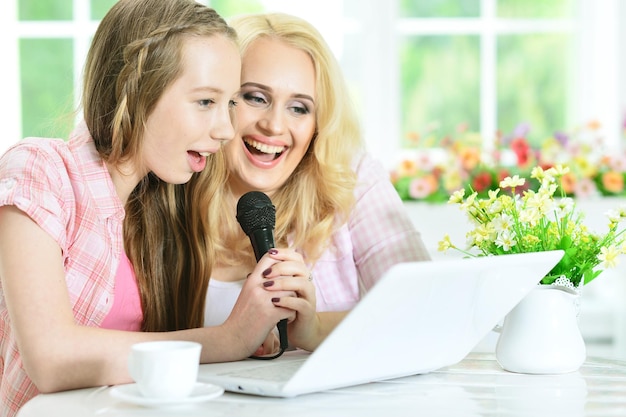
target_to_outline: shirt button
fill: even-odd
[[[6,194],[10,193],[8,192],[13,189],[17,182],[17,180],[13,178],[7,178],[0,180],[0,195]]]

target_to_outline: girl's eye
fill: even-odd
[[[230,100],[229,103],[229,108],[233,108],[237,106],[238,104],[238,102],[234,100]]]
[[[214,104],[214,101],[211,99],[203,99],[198,101],[201,107],[208,107],[212,104]]]

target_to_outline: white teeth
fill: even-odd
[[[254,148],[259,151],[268,154],[272,154],[281,153],[284,149],[284,147],[280,146],[273,146],[261,143],[253,140],[248,139],[244,139],[246,143]]]
[[[200,155],[204,157],[207,157],[212,153],[208,152],[199,152],[199,156]]]

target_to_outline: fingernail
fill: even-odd
[[[280,300],[280,298],[276,297],[275,297],[270,300],[274,303],[281,301]]]
[[[273,248],[272,248],[268,250],[268,253],[272,255],[274,255],[278,254],[278,250],[277,250]]]
[[[270,268],[267,269],[262,272],[262,275],[265,277],[271,273],[272,269]]]
[[[274,281],[266,281],[262,283],[264,287],[269,287],[273,285],[274,283]]]
[[[246,279],[250,277],[251,275],[251,273],[249,273],[246,275]]]

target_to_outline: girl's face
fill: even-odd
[[[314,65],[308,54],[279,40],[266,38],[260,38],[252,43],[242,59],[241,97],[236,108],[237,132],[234,140],[224,147],[230,174],[230,182],[237,198],[248,191],[255,190],[264,192],[270,196],[286,182],[299,164],[309,147],[316,129],[315,98],[316,86]]]
[[[219,150],[223,141],[231,140],[235,134],[231,119],[232,104],[239,90],[241,61],[237,47],[229,38],[219,35],[208,37],[188,37],[184,46],[182,58],[182,73],[164,92],[147,120],[143,148],[144,174],[151,171],[165,182],[179,184],[189,181],[193,173],[202,171],[206,165],[206,156]]]

